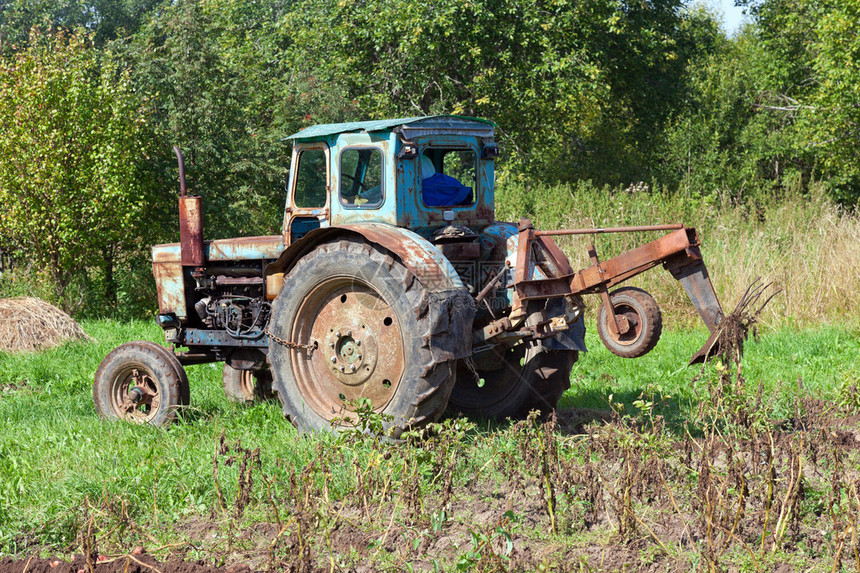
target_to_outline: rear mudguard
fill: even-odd
[[[415,233],[406,229],[375,223],[358,224],[320,228],[309,232],[282,252],[279,258],[266,267],[266,276],[278,273],[288,274],[290,270],[301,258],[322,243],[339,239],[360,238],[385,249],[397,257],[424,287],[428,294],[427,300],[415,312],[431,314],[433,339],[430,345],[434,360],[441,361],[464,358],[471,355],[472,325],[475,313],[475,304],[453,266],[433,244]],[[285,279],[281,296],[289,296],[289,279]]]

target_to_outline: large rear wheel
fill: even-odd
[[[355,421],[354,409],[361,399],[369,400],[373,412],[383,415],[385,430],[396,436],[404,429],[435,421],[445,409],[454,381],[453,360],[434,360],[430,347],[434,332],[426,309],[430,296],[418,280],[398,261],[381,249],[356,240],[342,240],[322,244],[300,260],[285,279],[285,288],[273,304],[269,355],[272,367],[274,389],[278,394],[285,415],[301,430],[317,430],[349,425]]]
[[[571,369],[578,358],[578,352],[574,350],[552,350],[545,348],[540,342],[524,343],[509,349],[498,351],[492,350],[477,359],[471,366],[464,360],[458,362],[457,382],[450,399],[450,405],[453,410],[471,416],[495,419],[514,418],[523,418],[533,409],[546,414],[555,408],[561,396],[570,386]]]

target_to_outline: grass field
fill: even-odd
[[[221,387],[219,364],[189,367],[193,403],[180,422],[165,430],[100,421],[93,408],[91,384],[98,363],[113,346],[134,339],[160,340],[159,328],[148,322],[87,321],[82,324],[97,343],[74,343],[43,353],[0,356],[0,554],[26,556],[36,552],[122,554],[139,544],[160,557],[170,554],[217,563],[247,562],[256,568],[345,570],[366,563],[393,570],[594,570],[669,566],[677,569],[737,567],[761,571],[783,561],[804,569],[854,568],[858,550],[856,525],[860,516],[855,433],[860,365],[859,332],[832,326],[767,330],[747,345],[743,365],[744,384],[734,384],[734,396],[711,367],[694,383],[699,368],[684,365],[706,336],[705,330],[668,330],[654,352],[635,361],[617,358],[604,349],[590,327],[587,352],[577,364],[556,420],[497,424],[448,418],[420,437],[392,444],[358,432],[299,437],[274,401],[241,407],[226,400]]]

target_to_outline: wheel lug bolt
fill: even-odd
[[[341,335],[339,331],[335,331],[334,336],[338,338],[342,337],[341,336]]]
[[[329,347],[333,349],[335,348],[335,344],[336,343],[332,342],[330,344],[329,342]]]
[[[345,368],[344,366],[340,366],[340,372],[345,373]]]
[[[332,363],[336,363],[337,362],[337,358],[335,356],[331,356],[330,360],[331,360]]]
[[[355,365],[351,365],[350,370],[351,372],[355,372],[356,371],[356,367]]]
[[[356,346],[361,346],[361,340],[356,340],[355,343]]]
[[[356,357],[356,360],[359,361],[360,361],[362,357],[359,353]]]
[[[352,333],[351,330],[348,330],[345,335],[347,337],[351,337]]]

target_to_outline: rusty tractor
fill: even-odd
[[[200,198],[187,194],[182,155],[176,148],[180,175],[180,243],[154,246],[152,256],[160,312],[156,318],[173,350],[150,342],[130,342],[111,351],[95,375],[94,404],[104,418],[167,425],[189,401],[189,385],[183,365],[223,361],[223,388],[233,400],[248,401],[276,394],[288,419],[303,432],[351,425],[357,403],[378,412],[392,436],[435,420],[446,410],[487,418],[520,417],[533,410],[551,411],[570,384],[570,370],[584,348],[583,296],[593,294],[602,298],[596,322],[601,340],[616,355],[633,358],[647,353],[657,344],[663,323],[656,301],[642,289],[615,286],[660,264],[680,282],[711,333],[724,316],[700,253],[697,232],[680,224],[606,229],[535,230],[527,218],[513,224],[494,220],[494,161],[499,155],[492,122],[453,115],[312,126],[289,137],[294,143],[282,234],[278,235],[204,241]],[[600,260],[593,246],[589,250],[592,265],[576,272],[552,238],[557,235],[667,230],[663,237],[608,260]],[[704,359],[706,347],[693,360]]]

